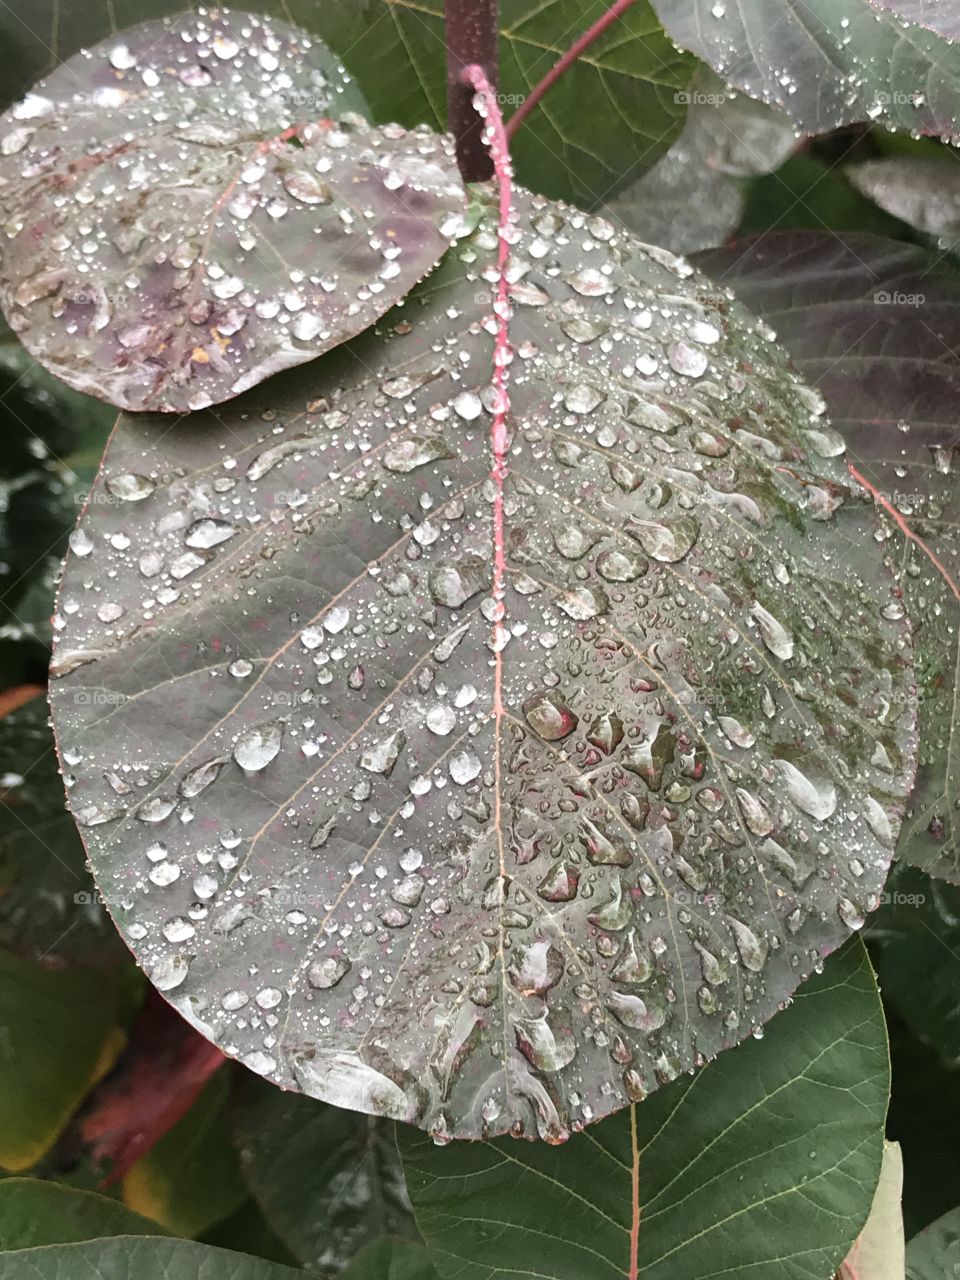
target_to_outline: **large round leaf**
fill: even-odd
[[[67,61],[0,120],[0,192],[5,210],[0,302],[12,327],[34,357],[70,385],[125,408],[176,411],[200,408],[233,396],[278,370],[301,363],[363,330],[411,289],[444,253],[465,198],[447,142],[425,130],[372,129],[353,113],[364,104],[328,51],[294,28],[244,15],[202,15],[137,27]]]
[[[960,441],[955,414],[960,381],[955,352],[960,341],[960,272],[939,254],[871,236],[791,231],[777,236],[760,235],[731,249],[704,253],[699,263],[719,284],[728,285],[773,326],[804,377],[819,389],[859,471],[923,543],[923,548],[888,520],[882,536],[891,565],[901,581],[903,601],[914,628],[920,689],[921,765],[897,847],[898,856],[940,877],[960,882],[960,834],[956,801],[960,788],[960,606],[957,594],[960,581]]]
[[[616,1109],[751,1034],[874,906],[887,869],[914,754],[908,643],[874,533],[873,507],[848,485],[841,443],[756,321],[679,259],[618,234],[610,223],[522,196],[508,271],[513,302],[509,471],[504,490],[505,598],[490,599],[497,490],[490,474],[493,231],[484,223],[387,326],[222,412],[175,425],[142,416],[120,422],[64,569],[52,699],[73,808],[115,918],[153,979],[226,1050],[271,1079],[341,1105],[406,1119],[445,1135],[564,1133]]]

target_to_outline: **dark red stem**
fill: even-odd
[[[519,127],[549,90],[564,73],[583,53],[594,42],[633,4],[636,0],[617,0],[561,57],[552,68],[535,87],[511,117],[506,126],[507,137],[512,139]]]
[[[446,0],[447,83],[448,87],[448,126],[456,141],[456,153],[461,176],[465,182],[485,181],[493,176],[493,164],[483,138],[483,122],[473,106],[474,87],[463,79],[463,70],[472,65],[481,67],[488,83],[495,93],[498,79],[499,0]]]

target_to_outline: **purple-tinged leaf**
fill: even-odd
[[[363,102],[327,50],[293,27],[249,15],[220,13],[143,25],[70,59],[0,120],[0,194],[4,207],[0,303],[8,320],[32,355],[71,386],[130,410],[187,411],[226,400],[281,369],[307,361],[365,329],[408,292],[443,256],[466,200],[446,141],[428,131],[369,127],[357,113]]]
[[[379,329],[220,411],[180,422],[125,416],[116,430],[66,565],[57,623],[52,704],[74,812],[115,919],[154,982],[222,1048],[273,1081],[346,1107],[402,1118],[444,1137],[539,1133],[556,1140],[750,1036],[878,901],[915,760],[910,649],[893,578],[883,566],[872,505],[848,479],[839,439],[756,321],[679,259],[620,234],[610,222],[522,195],[508,271],[512,304],[503,601],[493,601],[492,364],[497,223],[486,220]]]
[[[822,392],[833,421],[848,445],[848,457],[937,557],[944,571],[887,520],[879,540],[902,585],[903,604],[892,601],[887,612],[906,611],[913,623],[920,683],[920,767],[897,847],[899,857],[933,874],[960,884],[960,829],[956,799],[960,793],[960,688],[957,681],[960,617],[955,584],[960,583],[960,434],[956,409],[960,396],[960,274],[948,260],[929,251],[869,236],[806,231],[767,234],[733,247],[701,254],[697,262],[720,284],[729,285],[751,308],[769,321],[805,378]]]

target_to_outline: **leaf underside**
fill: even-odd
[[[0,306],[29,353],[72,387],[132,410],[185,411],[224,401],[283,368],[302,363],[362,331],[408,292],[445,251],[465,198],[448,143],[425,130],[371,129],[359,115],[364,101],[327,50],[287,24],[222,13],[143,25],[69,60],[0,120],[0,188],[5,214]]]
[[[741,1040],[770,1016],[875,903],[888,866],[915,754],[906,625],[886,609],[896,589],[873,538],[873,507],[849,487],[840,440],[754,320],[681,261],[562,206],[521,194],[509,272],[513,304],[509,475],[505,485],[506,588],[501,622],[490,596],[495,487],[490,477],[493,228],[486,221],[380,329],[222,410],[173,425],[141,415],[120,420],[66,563],[58,613],[52,702],[72,808],[117,923],[156,984],[222,1048],[268,1078],[342,1106],[407,1120],[442,1136],[567,1135]]]

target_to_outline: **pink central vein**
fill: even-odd
[[[507,416],[510,405],[507,389],[508,369],[512,356],[509,338],[510,301],[508,294],[507,269],[510,251],[510,227],[512,212],[512,171],[507,136],[495,92],[482,68],[473,63],[463,69],[462,78],[478,94],[477,108],[486,121],[485,141],[490,153],[499,192],[498,253],[498,275],[495,304],[496,332],[492,381],[494,414],[491,429],[492,466],[491,475],[494,485],[493,522],[493,570],[492,593],[495,605],[493,643],[495,659],[494,701],[493,710],[498,724],[503,715],[501,650],[505,639],[503,625],[506,564],[504,532],[504,483],[507,473],[506,459],[508,448]]]

